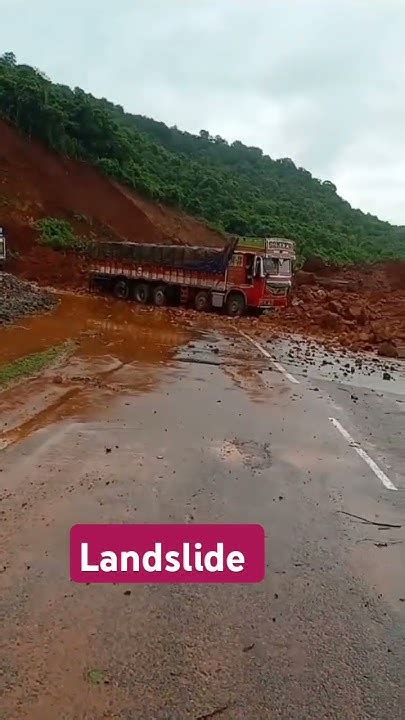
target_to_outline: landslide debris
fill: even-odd
[[[7,273],[0,273],[0,325],[9,323],[18,318],[28,315],[49,310],[55,307],[58,301],[56,297],[48,292],[38,288],[31,284],[15,277]]]
[[[256,325],[259,332],[270,327],[276,331],[293,332],[304,336],[316,338],[332,346],[342,346],[354,351],[363,350],[374,350],[381,356],[401,359],[405,359],[405,262],[398,261],[365,266],[354,266],[342,269],[332,268],[315,263],[306,264],[305,268],[296,275],[290,305],[287,310],[264,319]]]
[[[291,305],[284,318],[286,323],[290,322],[304,333],[324,335],[328,339],[355,350],[370,350],[376,347],[381,355],[388,357],[402,357],[403,349],[405,345],[405,263],[378,265],[371,271],[367,268],[337,272],[334,276],[325,277],[312,274],[311,279],[302,283],[302,275],[298,274],[296,290]]]

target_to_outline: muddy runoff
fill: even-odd
[[[55,347],[67,348],[60,359],[37,375],[10,386],[0,393],[0,412],[2,419],[0,435],[0,450],[51,424],[68,418],[73,419],[90,418],[98,415],[110,405],[116,395],[140,393],[153,389],[163,377],[177,370],[174,359],[179,348],[195,336],[182,317],[175,320],[168,312],[145,308],[98,297],[63,294],[55,312],[24,319],[19,324],[0,328],[0,367]]]

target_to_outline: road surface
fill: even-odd
[[[1,336],[9,348],[41,344],[52,335],[73,334],[78,349],[67,364],[1,395],[2,449],[0,454],[1,518],[1,718],[24,720],[194,720],[214,717],[223,720],[279,718],[290,720],[338,718],[391,720],[405,717],[405,382],[399,364],[384,381],[382,369],[367,362],[354,368],[350,356],[326,356],[310,344],[256,341],[248,322],[216,324],[215,330],[202,330],[184,314],[175,322],[168,314],[142,311],[117,305],[75,300],[87,304],[80,314],[74,303],[64,303],[58,321],[33,319]],[[70,526],[83,522],[262,523],[267,536],[267,576],[261,585],[160,586],[78,585],[69,582],[68,539]]]

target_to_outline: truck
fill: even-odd
[[[251,238],[231,237],[223,249],[177,245],[155,245],[126,242],[98,242],[91,253],[89,285],[91,290],[102,289],[122,299],[132,299],[141,304],[152,303],[159,308],[168,304],[193,305],[196,310],[207,311],[213,308],[222,308],[230,316],[242,315],[248,310],[260,312],[274,308],[281,308],[287,305],[292,279],[295,245],[292,240],[281,238]]]
[[[0,271],[4,269],[6,258],[6,241],[4,229],[0,226]]]

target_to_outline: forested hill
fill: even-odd
[[[333,183],[313,178],[307,170],[298,168],[290,158],[272,160],[258,148],[245,146],[240,141],[229,144],[219,136],[213,137],[204,129],[196,136],[142,116],[125,113],[123,108],[103,99],[97,99],[81,90],[53,83],[37,69],[18,63],[11,52],[0,57],[0,114],[31,137],[38,138],[59,153],[91,163],[110,176],[124,183],[156,201],[179,207],[227,232],[237,234],[285,236],[297,240],[302,258],[315,254],[340,262],[372,260],[388,257],[405,257],[405,228],[394,226],[353,208],[339,196]]]

